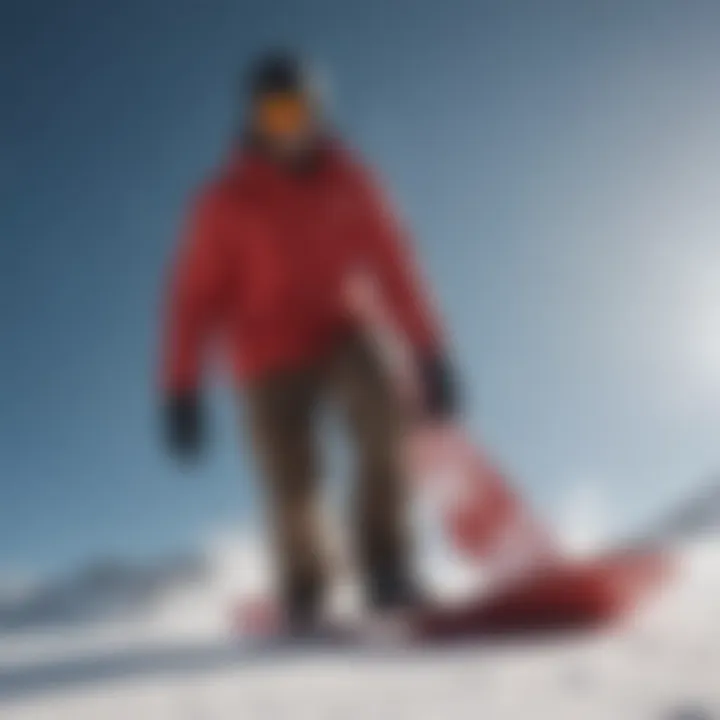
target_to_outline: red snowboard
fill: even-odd
[[[599,628],[624,618],[665,580],[670,570],[670,562],[661,552],[652,551],[625,551],[590,560],[567,562],[540,570],[507,584],[479,600],[452,607],[434,607],[421,614],[417,620],[416,631],[420,638],[436,640],[488,636],[574,632]]]

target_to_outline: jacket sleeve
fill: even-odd
[[[369,254],[371,269],[379,283],[383,295],[395,320],[411,344],[419,351],[440,350],[443,343],[441,330],[434,302],[419,268],[416,255],[409,236],[378,184],[365,176],[363,182],[365,224],[362,241]]]
[[[222,210],[220,200],[210,191],[199,197],[193,204],[174,264],[171,269],[169,289],[166,305],[161,371],[163,388],[168,393],[177,394],[196,390],[202,369],[202,361],[210,339],[220,318],[225,284],[222,245]]]

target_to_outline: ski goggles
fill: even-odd
[[[311,102],[301,94],[289,92],[279,92],[268,94],[257,99],[255,107],[255,128],[267,137],[282,139],[295,137],[309,131],[314,123],[314,113]]]

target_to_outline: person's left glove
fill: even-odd
[[[445,420],[450,419],[458,415],[460,411],[460,401],[456,377],[448,357],[440,352],[422,354],[418,359],[418,366],[421,384],[423,413],[432,420]]]
[[[197,394],[187,392],[169,396],[165,402],[163,419],[166,445],[173,455],[183,459],[194,459],[200,454],[204,441],[204,421],[201,403]]]

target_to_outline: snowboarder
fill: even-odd
[[[250,70],[243,135],[225,167],[198,193],[172,274],[163,352],[164,421],[169,448],[184,459],[197,456],[202,449],[205,427],[200,388],[204,358],[216,340],[228,356],[236,381],[243,388],[254,446],[269,499],[270,520],[280,573],[280,597],[289,632],[311,632],[320,619],[325,577],[316,494],[321,473],[316,442],[318,405],[327,400],[344,413],[355,454],[356,548],[370,606],[379,612],[401,608],[417,598],[409,563],[409,543],[404,518],[406,507],[399,450],[405,418],[382,367],[347,302],[346,284],[358,273],[374,278],[413,349],[421,381],[421,411],[425,418],[445,419],[456,413],[457,395],[440,328],[417,273],[407,238],[369,172],[330,130],[311,68],[303,59],[288,53],[274,53],[260,59]]]

